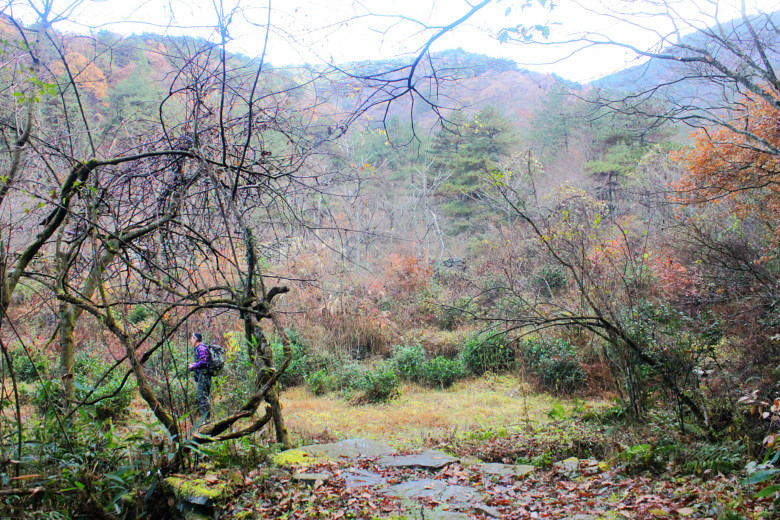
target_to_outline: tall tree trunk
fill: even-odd
[[[248,316],[245,322],[247,326],[248,339],[250,343],[254,345],[256,354],[254,362],[257,378],[257,388],[262,387],[273,375],[277,368],[274,363],[272,349],[260,327],[256,324],[253,316]],[[265,400],[269,406],[275,430],[276,440],[286,448],[291,447],[288,431],[284,422],[281,403],[279,399],[279,387],[275,383],[265,395]]]
[[[60,301],[58,306],[59,320],[60,360],[60,365],[59,369],[62,387],[62,395],[63,403],[66,409],[70,409],[76,401],[74,379],[74,367],[75,345],[74,339],[75,319],[72,306],[68,302]]]
[[[62,392],[62,406],[69,411],[75,402],[74,366],[75,346],[74,335],[76,318],[72,304],[59,299],[58,310],[58,330],[60,354],[59,370]],[[72,256],[71,250],[64,242],[64,234],[70,218],[66,218],[58,231],[56,243],[56,253],[57,267],[61,277],[65,277],[68,271]],[[66,279],[62,278],[58,280],[56,291],[63,291]]]

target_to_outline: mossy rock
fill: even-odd
[[[301,449],[291,449],[275,454],[272,460],[274,464],[280,467],[303,466],[307,466],[316,463],[334,460],[330,457],[323,454],[311,454]]]
[[[217,477],[213,475],[209,475],[204,478],[189,478],[185,476],[177,475],[171,476],[164,479],[164,483],[171,491],[177,500],[193,504],[207,506],[213,506],[223,504],[232,496],[234,487],[237,483],[236,478],[237,474],[229,474]]]

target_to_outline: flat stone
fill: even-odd
[[[352,459],[381,457],[398,453],[396,449],[382,443],[368,439],[348,439],[336,443],[318,444],[305,446],[284,451],[275,455],[273,459],[274,463],[279,466],[305,465],[324,460],[334,460],[342,457]]]
[[[387,489],[388,494],[410,499],[431,498],[438,499],[446,486],[443,481],[431,479],[423,479],[410,481],[394,485]]]
[[[318,472],[314,473],[299,473],[292,475],[292,480],[300,482],[307,484],[316,486],[326,483],[330,480],[331,476],[329,473],[323,472]]]
[[[387,480],[379,474],[369,471],[357,468],[352,468],[343,475],[345,479],[346,487],[349,488],[385,485],[387,484]]]
[[[425,469],[440,469],[452,463],[458,462],[458,459],[452,457],[440,451],[434,450],[431,450],[416,454],[400,456],[400,455],[385,456],[376,461],[378,465],[389,467],[415,467]]]
[[[424,520],[471,520],[472,517],[466,514],[460,512],[452,511],[447,511],[439,509],[436,509],[431,511],[425,511],[424,516]]]
[[[441,501],[458,505],[465,505],[470,503],[479,497],[479,493],[473,487],[454,485],[447,485],[444,491],[441,495]]]
[[[580,460],[575,457],[570,457],[570,458],[560,461],[554,463],[553,468],[559,471],[566,473],[575,473],[579,471],[580,467]]]
[[[514,465],[495,463],[487,463],[475,466],[487,474],[502,476],[514,476],[519,477],[524,476],[535,471],[535,467],[530,465]]]
[[[460,506],[465,506],[479,498],[479,494],[474,488],[465,486],[449,485],[444,481],[433,479],[420,479],[406,482],[392,486],[385,493],[403,498],[415,500],[430,498],[440,502],[446,502]]]
[[[571,516],[562,518],[561,520],[598,520],[599,517],[594,515],[586,514],[578,514]]]
[[[485,504],[477,504],[473,506],[473,510],[478,513],[480,513],[493,518],[500,518],[501,514],[498,510],[492,507]]]
[[[480,466],[485,463],[478,458],[471,456],[467,455],[460,458],[461,465],[465,467],[470,466]]]
[[[348,439],[336,443],[332,443],[306,446],[297,449],[314,456],[325,455],[333,458],[344,457],[353,459],[362,458],[371,458],[397,454],[397,449],[382,443],[368,439]]]

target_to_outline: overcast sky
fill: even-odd
[[[630,52],[604,46],[566,58],[579,44],[548,44],[573,39],[585,32],[598,33],[643,48],[651,46],[662,37],[673,37],[712,23],[715,16],[723,22],[739,15],[737,0],[668,0],[661,5],[660,0],[560,0],[549,10],[549,0],[494,0],[467,21],[434,42],[432,52],[460,47],[472,52],[510,58],[529,69],[555,73],[568,79],[585,82],[623,68],[636,58]],[[462,0],[270,0],[271,28],[266,59],[275,66],[333,61],[339,63],[416,53],[436,31],[425,27],[447,26],[470,11],[469,3]],[[63,23],[60,28],[82,31],[98,27],[125,34],[147,32],[196,35],[218,40],[215,29],[219,7],[226,15],[232,14],[229,32],[231,49],[253,57],[261,54],[269,11],[269,0],[83,0],[66,13],[71,23]],[[500,43],[497,37],[503,27],[515,27],[520,24],[527,26],[542,25],[550,28],[548,40],[538,33],[534,38],[544,45]],[[746,0],[749,11],[775,9],[776,1]],[[62,10],[73,4],[73,0],[57,0],[57,9]],[[14,15],[27,18],[21,2],[14,10]]]

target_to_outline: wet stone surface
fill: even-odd
[[[452,463],[458,462],[458,459],[452,457],[440,451],[434,450],[429,450],[418,454],[386,456],[379,459],[376,463],[381,466],[404,468],[418,468],[432,470],[440,469]]]
[[[500,518],[501,514],[498,510],[490,506],[483,504],[478,504],[473,507],[473,510],[476,512],[482,514],[490,518]]]
[[[314,473],[298,473],[291,476],[293,480],[316,486],[328,482],[331,477],[330,473],[320,472]]]
[[[536,469],[530,465],[514,465],[495,463],[484,463],[484,464],[475,465],[486,474],[502,476],[512,476],[521,477],[533,472]]]
[[[460,506],[465,506],[481,497],[476,489],[470,487],[455,485],[448,485],[445,481],[433,479],[421,479],[406,482],[389,487],[386,491],[386,493],[404,498],[416,500],[423,499],[432,499],[438,502],[445,502]]]
[[[353,468],[348,470],[342,475],[345,479],[346,486],[349,488],[373,486],[383,486],[387,485],[387,480],[377,473],[357,468]]]
[[[575,457],[571,457],[554,463],[552,468],[561,473],[571,476],[575,476],[579,474],[580,468],[580,460]]]
[[[353,459],[364,458],[372,458],[393,455],[398,453],[396,449],[388,445],[368,439],[349,439],[334,443],[304,446],[297,449],[312,456],[324,456],[332,458],[340,458],[340,457]]]

